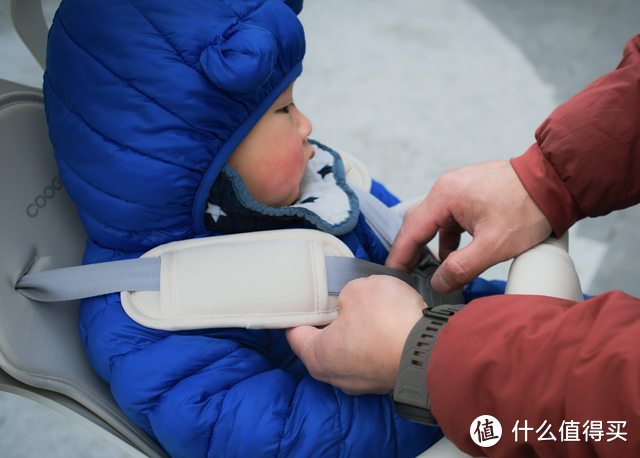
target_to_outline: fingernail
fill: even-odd
[[[437,290],[442,290],[439,292],[443,293],[446,293],[452,291],[451,287],[442,276],[438,274],[439,275],[435,275],[432,279],[432,286]]]

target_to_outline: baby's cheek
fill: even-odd
[[[306,166],[301,146],[297,151],[287,154],[283,154],[273,158],[274,160],[268,161],[265,170],[264,179],[265,177],[265,191],[274,194],[286,194],[299,185],[303,175],[305,166]]]

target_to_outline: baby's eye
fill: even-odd
[[[289,105],[282,107],[281,110],[281,111],[287,114],[289,113]]]

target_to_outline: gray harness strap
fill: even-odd
[[[54,302],[78,299],[125,291],[160,291],[160,274],[161,258],[155,258],[142,258],[93,264],[52,270],[25,275],[17,282],[16,289],[23,295],[31,299],[42,302]]]
[[[42,302],[52,302],[72,300],[125,291],[160,291],[161,259],[151,257],[101,263],[53,270],[24,275],[17,283],[16,290],[28,298]],[[326,257],[329,294],[338,295],[347,283],[355,279],[376,275],[391,275],[413,286],[414,282],[409,275],[403,272],[360,259],[341,257]],[[369,193],[354,186],[367,221],[384,245],[389,249],[402,223],[400,217]]]
[[[349,282],[358,278],[368,277],[372,275],[389,275],[399,279],[412,286],[414,284],[409,275],[401,271],[370,262],[355,258],[335,257],[327,257],[326,259],[329,294],[338,295]]]
[[[58,269],[26,275],[21,278],[16,287],[17,291],[31,299],[42,302],[54,302],[72,300],[125,291],[159,291],[161,261],[159,257],[100,263],[89,265]],[[391,275],[411,285],[413,284],[408,274],[397,270],[359,259],[332,256],[326,258],[328,289],[329,294],[338,295],[347,283],[355,279],[376,275]]]

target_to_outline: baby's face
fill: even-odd
[[[314,156],[314,149],[306,140],[312,129],[311,123],[297,108],[293,102],[293,83],[281,94],[275,102],[260,119],[231,155],[228,162],[241,176],[254,199],[268,206],[279,207],[291,205],[299,196],[299,186],[308,161]]]

